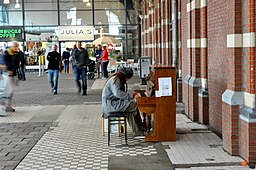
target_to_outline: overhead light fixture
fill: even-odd
[[[88,0],[84,0],[82,1],[88,3],[90,1]]]
[[[91,2],[87,2],[86,5],[86,7],[91,7]]]
[[[20,0],[16,0],[15,9],[16,7],[16,9],[21,7],[19,1]]]
[[[10,4],[10,0],[4,0],[3,3],[4,4]]]

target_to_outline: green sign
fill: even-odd
[[[1,28],[0,26],[0,41],[22,41],[22,28],[18,27],[3,27]]]

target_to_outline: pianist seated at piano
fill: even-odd
[[[133,99],[133,95],[130,95],[127,91],[128,87],[127,86],[127,81],[131,78],[133,77],[133,70],[130,68],[123,67],[119,69],[119,71],[114,74],[110,77],[108,78],[103,89],[102,96],[102,111],[105,118],[109,112],[125,112],[127,115],[127,119],[129,124],[132,129],[133,135],[136,136],[140,136],[144,134],[141,125],[142,125],[142,121],[137,105],[136,101]]]

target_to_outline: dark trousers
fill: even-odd
[[[74,75],[76,83],[77,83],[77,86],[80,90],[82,87],[83,92],[86,93],[87,89],[87,68],[77,68],[75,65],[74,70]],[[81,88],[80,78],[81,76],[82,82],[82,86]]]
[[[109,61],[103,61],[102,64],[103,76],[104,78],[108,78],[108,73],[107,68]]]

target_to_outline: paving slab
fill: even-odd
[[[179,168],[202,167],[209,167],[218,166],[217,168],[221,166],[230,166],[235,165],[240,166],[242,161],[245,161],[241,158],[236,156],[232,156],[223,150],[222,145],[222,140],[217,135],[213,133],[204,125],[196,122],[192,122],[186,115],[182,114],[177,114],[177,142],[162,142],[162,144],[167,146],[170,148],[166,150],[167,154],[171,162],[175,168]]]
[[[250,170],[250,168],[242,166],[216,166],[212,167],[200,167],[184,168],[175,168],[175,170]]]
[[[155,155],[158,153],[153,144],[149,143],[144,143],[143,141],[134,139],[131,134],[131,130],[128,131],[128,146],[125,145],[124,134],[120,138],[114,133],[111,134],[111,145],[107,146],[107,136],[102,137],[101,130],[101,108],[97,105],[68,105],[63,111],[57,120],[58,126],[50,128],[53,130],[46,132],[43,136],[17,167],[16,169],[26,169],[28,168],[33,169],[39,166],[46,169],[55,167],[73,169],[79,168],[84,169],[108,169],[108,161],[110,156],[123,157],[123,156],[140,157]],[[168,160],[167,163],[171,164]]]

